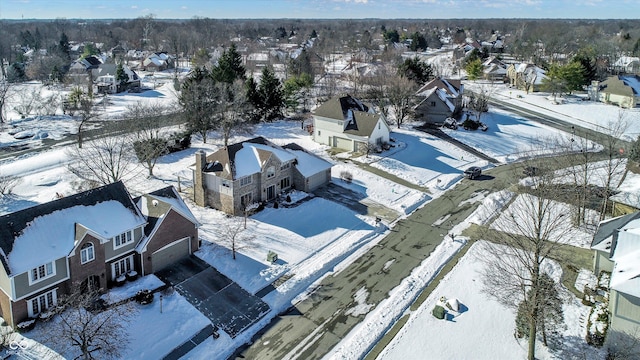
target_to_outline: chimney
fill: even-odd
[[[206,165],[206,154],[204,150],[200,150],[195,153],[196,158],[196,162],[194,172],[193,184],[194,188],[194,202],[199,206],[206,206],[206,191],[205,187],[204,174],[203,170]]]

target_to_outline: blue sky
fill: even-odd
[[[158,18],[174,18],[187,19],[195,16],[213,18],[414,18],[429,19],[464,18],[571,18],[620,19],[637,18],[640,14],[640,0],[0,0],[0,19],[36,18],[41,19],[68,18],[134,18],[151,14]]]

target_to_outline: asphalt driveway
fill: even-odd
[[[192,255],[160,271],[155,275],[174,288],[202,313],[210,319],[213,325],[223,330],[233,338],[264,316],[270,309],[268,305],[258,297],[249,293],[205,262],[197,257]]]

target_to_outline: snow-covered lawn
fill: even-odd
[[[480,241],[473,244],[466,254],[417,310],[409,314],[410,318],[393,340],[378,357],[378,359],[414,359],[425,358],[437,360],[452,359],[526,359],[527,351],[527,339],[517,340],[514,336],[515,312],[484,293],[481,275],[485,264],[477,259],[488,256],[485,249],[487,243]],[[589,314],[589,308],[581,304],[580,300],[572,296],[562,305],[567,328],[561,332],[563,339],[563,349],[551,351],[543,346],[540,341],[537,342],[536,355],[537,359],[565,359],[585,351],[592,355],[599,351],[594,348],[588,348],[582,340],[586,333],[586,323],[580,322]],[[446,320],[439,320],[432,315],[431,311],[442,296],[458,299],[461,305],[459,312],[449,311]],[[556,263],[552,268],[557,276],[559,270]]]

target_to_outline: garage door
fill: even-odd
[[[190,246],[189,238],[183,238],[185,239],[178,240],[158,250],[152,254],[152,270],[154,273],[179,260],[189,255],[189,244]]]
[[[326,173],[323,171],[321,172],[313,175],[308,178],[308,186],[307,184],[308,191],[313,191],[317,189],[319,187],[326,184],[327,180],[327,178]]]
[[[343,138],[335,137],[334,140],[334,147],[342,149],[349,151],[353,151],[353,144],[351,140]]]

